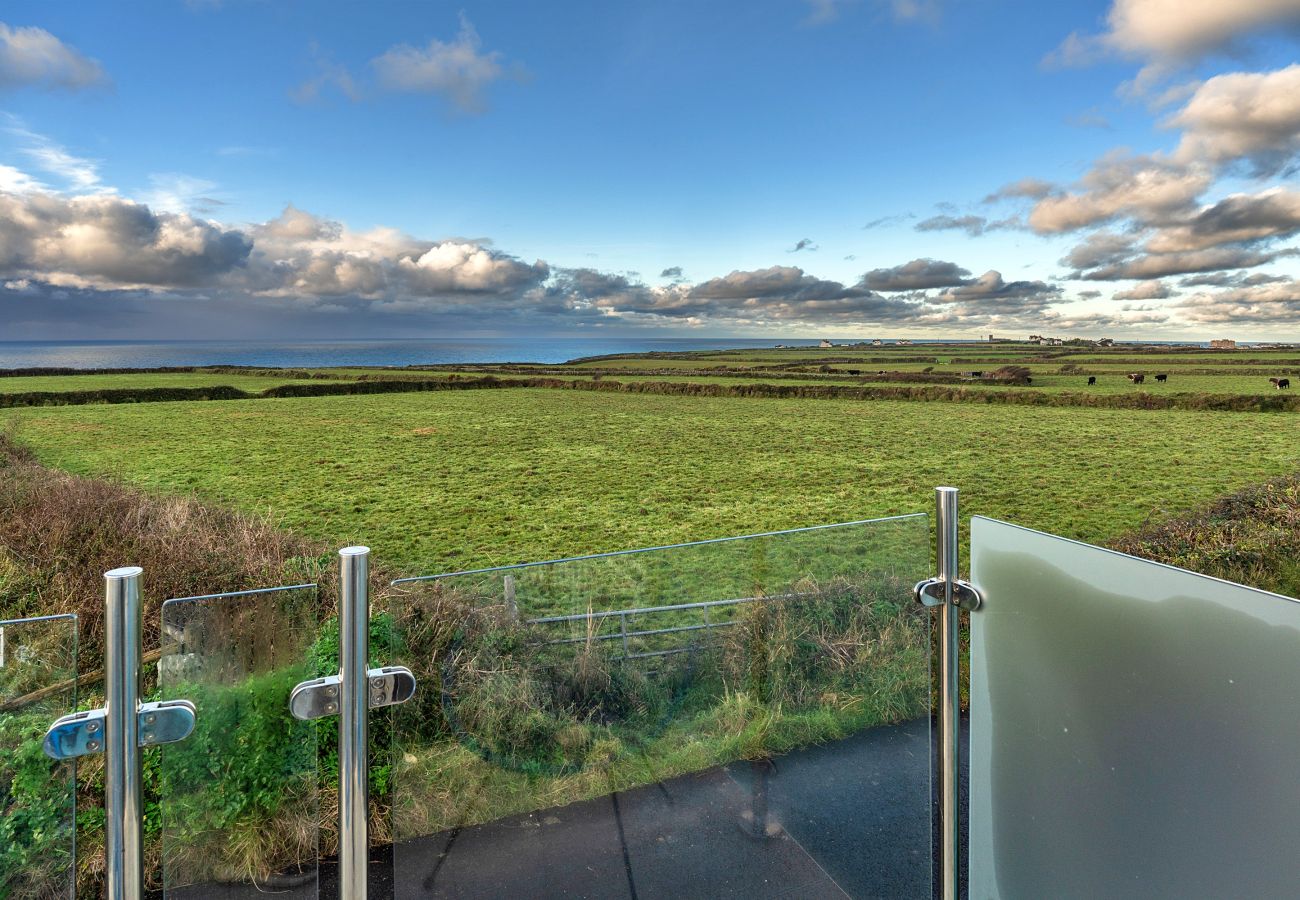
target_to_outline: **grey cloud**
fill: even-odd
[[[880,227],[899,223],[916,217],[911,213],[906,213],[880,217],[870,221],[863,226],[863,230],[871,230]]]
[[[1234,325],[1255,324],[1295,326],[1300,323],[1300,282],[1292,278],[1273,283],[1235,288],[1222,291],[1196,294],[1174,305],[1181,318],[1196,324],[1230,324]]]
[[[1080,182],[1081,191],[1048,195],[1036,203],[1029,217],[1029,227],[1041,234],[1063,233],[1095,225],[1118,218],[1131,217],[1143,222],[1166,221],[1190,210],[1196,199],[1213,181],[1212,174],[1206,169],[1151,155],[1132,156],[1116,150],[1098,160]]]
[[[1134,237],[1103,230],[1094,232],[1069,251],[1060,262],[1076,270],[1087,269],[1123,260],[1132,254],[1134,247]]]
[[[944,214],[926,219],[916,224],[915,229],[921,231],[961,230],[974,238],[983,235],[990,227],[989,221],[986,217],[974,215],[955,216]]]
[[[52,88],[79,89],[106,82],[107,78],[100,63],[83,55],[47,31],[37,27],[12,27],[0,22],[0,89],[33,86]]]
[[[83,196],[69,199],[42,193],[0,195],[0,272],[6,277],[31,277],[45,282],[75,286],[101,285],[121,287],[139,285],[187,287],[212,284],[214,279],[245,266],[253,244],[246,234],[182,214],[156,213],[145,206],[110,195]]]
[[[1290,280],[1287,276],[1258,272],[1248,275],[1242,272],[1216,272],[1188,277],[1181,279],[1179,284],[1184,287],[1204,286],[1209,287],[1232,287],[1253,286],[1285,282]]]
[[[1234,194],[1200,211],[1185,222],[1162,229],[1148,243],[1147,248],[1154,252],[1172,252],[1203,249],[1226,244],[1254,242],[1289,237],[1300,232],[1300,192],[1278,188],[1256,194]]]
[[[1027,177],[1003,186],[993,193],[986,196],[982,202],[986,204],[990,204],[1006,199],[1026,198],[1033,199],[1040,199],[1054,192],[1054,186],[1049,182],[1035,178]]]
[[[810,251],[814,251],[818,249],[817,245],[809,238],[800,239],[790,250],[786,252],[794,253],[806,250]]]
[[[659,277],[674,280],[680,280],[683,276],[683,270],[681,266],[674,266],[672,267],[668,267],[662,270]]]
[[[1164,283],[1158,280],[1148,280],[1137,283],[1130,289],[1113,294],[1112,299],[1118,301],[1138,301],[1167,299],[1172,296],[1177,296]]]
[[[723,277],[715,278],[697,285],[689,291],[693,298],[720,300],[747,300],[778,297],[793,301],[829,300],[865,297],[871,292],[862,288],[849,288],[838,282],[819,279],[797,267],[773,266],[765,269],[750,271],[734,271]]]
[[[943,291],[933,297],[935,302],[965,304],[968,308],[975,306],[985,309],[995,309],[1005,312],[1020,312],[1043,308],[1060,300],[1061,288],[1042,281],[1022,281],[1006,282],[999,271],[990,270],[969,283]]]
[[[955,263],[926,258],[921,258],[890,268],[879,268],[866,273],[861,280],[860,285],[870,290],[886,292],[921,290],[936,288],[954,287],[967,284],[971,273]]]
[[[1174,275],[1190,274],[1227,269],[1248,268],[1265,264],[1277,258],[1277,254],[1260,252],[1244,248],[1213,248],[1205,250],[1162,254],[1150,254],[1106,265],[1074,276],[1091,281],[1131,280],[1145,280]]]

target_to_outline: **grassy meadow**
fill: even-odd
[[[146,566],[147,647],[161,647],[157,606],[165,597],[318,579],[300,614],[233,600],[210,646],[249,652],[247,678],[178,688],[203,700],[205,732],[145,772],[147,803],[178,796],[191,828],[173,860],[188,881],[260,879],[314,853],[317,804],[325,852],[332,849],[332,722],[319,725],[321,763],[285,769],[284,691],[305,673],[337,667],[331,549],[358,542],[374,548],[377,581],[371,662],[410,661],[427,689],[393,718],[375,718],[372,829],[375,840],[400,839],[573,802],[737,760],[763,757],[926,714],[930,684],[928,616],[908,598],[908,586],[928,568],[929,536],[916,519],[528,569],[384,588],[389,579],[931,510],[935,485],[961,487],[963,509],[1294,594],[1300,408],[1251,398],[1286,399],[1267,379],[1300,373],[1300,351],[1202,351],[984,346],[742,351],[591,360],[563,365],[428,366],[415,368],[14,374],[0,378],[0,393],[35,398],[0,415],[0,618],[76,610],[87,660],[100,656],[99,572],[118,563]],[[40,803],[50,766],[11,730],[44,728],[46,708],[0,717],[0,755],[14,774],[9,811],[27,807],[40,839],[16,843],[0,869],[30,873],[65,842],[59,807]],[[526,617],[742,596],[768,598],[750,605],[632,617],[633,637],[620,639],[618,617],[533,626]],[[77,863],[84,896],[97,889],[102,837],[92,816],[80,819]],[[265,635],[289,631],[308,652],[298,663],[253,658]],[[818,387],[919,387],[904,400],[817,392]],[[691,654],[660,657],[656,676],[616,655],[683,647]],[[711,643],[635,629],[723,626]],[[99,774],[92,764],[77,782],[83,810],[99,806]],[[743,396],[747,384],[810,390],[805,397]],[[158,815],[149,813],[147,864],[158,873]],[[1006,364],[1028,369],[1029,385],[987,377]],[[1147,407],[1175,395],[1183,408],[1120,408],[1106,398]],[[629,393],[607,383],[672,388],[676,393]],[[1004,405],[969,398],[1002,391]],[[1124,377],[1135,370],[1149,375],[1140,388]],[[80,705],[99,702],[92,682]]]
[[[393,572],[422,574],[928,510],[934,485],[953,484],[963,489],[964,509],[1089,541],[1097,542],[1226,493],[1294,470],[1300,458],[1296,419],[1289,414],[1051,408],[886,401],[858,402],[655,396],[520,389],[508,390],[181,403],[92,405],[12,410],[3,416],[14,436],[47,464],[81,474],[103,475],[152,490],[184,493],[271,517],[285,527],[330,544],[367,543]]]

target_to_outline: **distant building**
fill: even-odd
[[[1114,347],[1114,340],[1109,338],[1104,338],[1097,341],[1097,346],[1102,347]]]
[[[874,346],[882,346],[884,342],[880,339],[875,339],[870,343]]]
[[[1218,350],[1228,350],[1237,348],[1237,342],[1232,339],[1216,339],[1210,341],[1210,348]]]
[[[988,342],[992,343],[995,339],[993,334],[989,334],[988,337]]]
[[[833,348],[834,344],[828,340],[822,339],[819,344],[819,348],[824,349]]]
[[[913,341],[909,339],[900,339],[895,342],[897,346],[911,346],[913,343]]]

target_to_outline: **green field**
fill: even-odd
[[[286,526],[333,544],[368,543],[392,571],[418,574],[928,510],[936,484],[960,486],[967,515],[978,512],[1095,543],[1236,489],[1298,468],[1297,420],[1288,414],[1005,407],[943,403],[818,401],[650,396],[519,389],[510,390],[213,402],[78,406],[13,410],[0,417],[44,462],[79,473],[103,474],[155,490],[182,492],[272,516]]]
[[[998,346],[724,353],[566,365],[71,375],[0,379],[0,391],[54,390],[66,404],[0,410],[0,428],[50,466],[143,488],[146,493],[61,476],[13,452],[7,481],[10,534],[33,541],[0,559],[0,596],[29,612],[97,606],[96,589],[69,585],[73,570],[92,584],[107,565],[142,563],[149,600],[299,578],[303,566],[333,561],[322,547],[369,543],[384,575],[418,575],[931,510],[936,485],[961,487],[963,518],[979,513],[1094,543],[1111,543],[1204,572],[1294,593],[1292,481],[1258,487],[1252,497],[1170,524],[1170,517],[1300,468],[1300,413],[1287,403],[1244,403],[1245,412],[1070,405],[1037,405],[1063,393],[1254,397],[1272,391],[1267,374],[1290,375],[1298,353],[1056,352]],[[924,571],[929,534],[906,519],[895,526],[838,529],[516,571],[508,584],[499,572],[404,586],[378,595],[372,639],[444,691],[426,691],[374,739],[399,747],[394,803],[399,825],[380,815],[370,825],[376,839],[400,839],[565,804],[739,759],[757,758],[924,715],[929,691],[928,619],[907,592]],[[269,873],[316,847],[297,806],[329,802],[283,769],[283,691],[305,673],[278,669],[204,695],[204,739],[189,742],[191,769],[146,774],[149,792],[174,792],[168,777],[204,787],[186,796],[185,816],[203,832],[184,861],[194,880],[224,870]],[[705,597],[768,596],[770,601],[714,614],[729,623],[703,661],[674,655],[654,679],[613,657],[621,646],[649,653],[673,648],[673,634],[618,640],[619,617],[540,627],[502,616],[508,592],[530,616],[681,602]],[[922,387],[901,400],[812,392],[812,398],[712,396],[484,385],[487,374],[505,382],[523,377],[735,386]],[[332,585],[295,613],[260,605],[244,623],[251,646],[261,631],[294,633],[322,672],[334,666],[335,625],[303,626],[332,605]],[[1032,385],[880,377],[878,371],[956,378],[1011,361],[1030,368]],[[274,385],[306,383],[308,390],[392,390],[394,380],[437,381],[432,391],[289,397],[255,395]],[[245,399],[175,401],[147,389],[224,385],[255,394]],[[93,882],[101,834],[85,823],[78,842],[83,882]],[[249,764],[217,784],[204,773],[233,752],[272,762],[270,770]],[[698,613],[675,610],[646,624],[692,626]],[[37,808],[42,783],[32,779],[15,799]],[[987,405],[977,391],[1010,391],[1005,405]],[[274,709],[255,734],[245,710]],[[92,391],[127,387],[129,403]],[[1130,370],[1149,374],[1140,389],[1123,377]],[[43,712],[29,723],[35,735],[50,718]],[[254,523],[220,506],[268,517]],[[579,642],[547,645],[558,634]]]
[[[300,384],[319,383],[313,379],[259,375],[231,374],[199,372],[159,373],[48,375],[6,377],[0,378],[0,394],[11,394],[31,392],[57,392],[90,391],[133,388],[198,388],[220,386],[228,386],[251,392],[260,392],[269,388],[285,384]]]

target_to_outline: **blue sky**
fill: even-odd
[[[0,338],[241,336],[580,333],[965,336],[1028,330],[1101,336],[1300,338],[1300,269],[1289,252],[1300,229],[1293,165],[1300,154],[1300,104],[1293,100],[1300,4],[1291,0],[1117,0],[1116,4],[919,0],[775,0],[741,3],[387,4],[163,1],[127,4],[8,3],[0,19],[0,197],[10,198],[0,223]],[[1013,183],[1016,196],[983,202]]]

